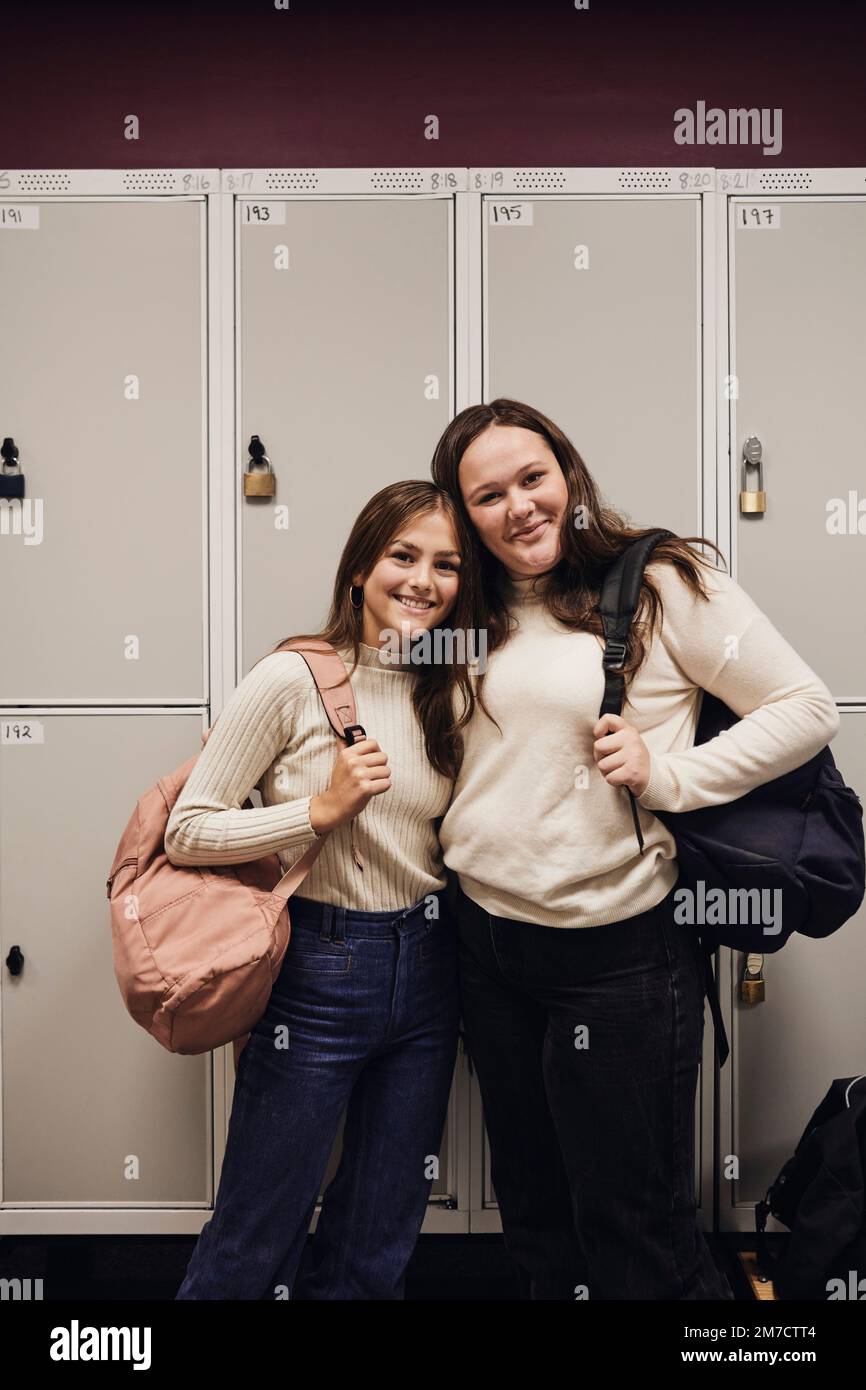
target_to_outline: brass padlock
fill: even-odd
[[[243,490],[245,496],[256,497],[274,497],[276,490],[276,479],[263,445],[258,436],[252,435],[249,446],[250,463],[243,477]],[[264,468],[257,466],[263,463],[267,466]]]
[[[765,1001],[765,984],[762,973],[763,965],[763,956],[759,953],[749,952],[746,957],[744,972],[740,982],[739,995],[741,1002],[752,1006]]]
[[[745,442],[743,449],[740,501],[740,511],[744,514],[764,513],[766,509],[766,494],[763,488],[762,455],[762,446],[758,437],[750,436]],[[747,486],[747,469],[750,465],[758,469],[758,490],[749,490]]]
[[[753,979],[744,976],[740,983],[740,1000],[750,1006],[765,1001],[765,983],[763,978]]]

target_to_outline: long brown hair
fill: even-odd
[[[447,426],[435,449],[430,471],[437,485],[453,499],[474,540],[479,581],[479,624],[486,628],[488,653],[505,643],[509,630],[507,603],[503,590],[504,567],[482,542],[470,520],[460,489],[458,473],[461,458],[475,438],[491,425],[512,425],[536,432],[545,439],[558,462],[566,482],[568,501],[560,532],[561,556],[554,569],[539,577],[535,587],[550,614],[571,630],[589,631],[603,638],[603,625],[596,607],[604,571],[632,541],[659,527],[632,528],[621,514],[603,503],[601,492],[573,443],[554,422],[533,407],[502,396],[492,402],[464,408]],[[646,656],[646,645],[664,611],[660,594],[650,578],[645,573],[622,669],[627,680],[636,673]],[[709,566],[708,560],[691,548],[690,541],[709,546],[725,561],[717,546],[705,537],[665,538],[651,551],[651,560],[667,561],[675,565],[693,592],[709,600],[698,566]],[[475,692],[482,708],[490,716],[483,699],[483,672],[479,673]],[[569,523],[580,507],[588,525],[579,528]]]
[[[338,649],[353,651],[352,675],[358,663],[364,610],[354,607],[349,596],[354,574],[360,574],[362,584],[401,530],[417,518],[438,511],[452,522],[461,561],[456,601],[441,631],[454,630],[467,634],[473,630],[472,619],[477,610],[477,559],[471,529],[449,494],[428,480],[409,480],[390,484],[374,495],[359,513],[343,550],[336,573],[330,610],[323,631],[285,638],[271,650],[280,651],[296,636],[325,640]],[[453,779],[458,774],[463,748],[460,730],[472,714],[474,699],[465,660],[418,662],[412,690],[412,702],[424,735],[427,757],[439,773]],[[454,721],[453,690],[459,686],[465,700],[460,721]],[[461,651],[459,644],[452,643],[451,651]]]

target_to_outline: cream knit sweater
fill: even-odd
[[[224,707],[169,818],[164,842],[169,861],[182,865],[242,863],[276,851],[287,870],[317,839],[308,818],[311,798],[328,790],[335,758],[343,746],[330,725],[308,666],[298,653],[282,652],[268,654],[249,671]],[[311,870],[296,892],[300,896],[358,911],[399,911],[447,885],[433,821],[445,811],[452,784],[430,766],[410,697],[418,667],[382,664],[377,649],[362,643],[359,664],[351,678],[358,721],[388,756],[392,787],[371,799],[355,819],[355,839],[365,864],[363,870],[353,861],[350,823],[343,824],[329,834]],[[263,808],[240,809],[254,786],[262,792]],[[351,672],[351,651],[340,651]]]
[[[298,892],[302,896],[360,911],[402,910],[447,883],[433,821],[444,813],[440,841],[446,862],[470,897],[494,915],[558,927],[581,927],[616,922],[656,906],[676,882],[675,842],[652,809],[685,810],[729,801],[806,761],[836,736],[840,719],[830,692],[735,581],[722,570],[702,569],[711,601],[694,597],[671,564],[656,561],[646,568],[660,586],[665,617],[623,705],[623,718],[637,727],[651,752],[650,784],[637,802],[645,849],[640,855],[626,790],[609,785],[593,760],[593,731],[603,694],[602,641],[589,633],[568,631],[548,616],[528,579],[510,585],[510,610],[518,625],[503,647],[488,656],[485,699],[503,734],[478,709],[464,732],[465,758],[448,807],[451,784],[430,767],[410,698],[415,669],[382,665],[376,648],[364,646],[352,681],[360,722],[388,755],[392,788],[370,800],[354,823],[365,867],[354,864],[348,823],[333,831]],[[251,669],[225,706],[169,819],[165,852],[177,864],[241,863],[276,850],[287,869],[316,838],[309,821],[309,800],[327,789],[339,746],[303,658],[287,652],[270,654]],[[713,692],[741,716],[738,723],[706,744],[693,747],[701,687]],[[262,809],[239,809],[255,785],[262,792]]]
[[[593,760],[593,732],[603,695],[602,640],[590,633],[569,631],[549,617],[529,578],[509,585],[510,612],[520,624],[502,647],[488,656],[484,697],[503,734],[479,711],[464,734],[465,758],[440,834],[446,865],[457,873],[466,894],[491,914],[557,927],[582,927],[616,922],[652,908],[668,893],[678,877],[673,837],[651,810],[682,811],[729,802],[806,761],[836,736],[841,721],[829,690],[736,582],[721,570],[702,568],[711,599],[694,596],[671,564],[655,560],[646,569],[660,588],[665,620],[628,692],[621,716],[639,730],[651,754],[650,782],[637,803],[645,849],[640,853],[626,789],[609,785]],[[740,716],[738,723],[703,745],[693,746],[701,688],[712,691]]]

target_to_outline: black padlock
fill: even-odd
[[[18,461],[19,450],[11,437],[5,437],[0,448],[0,457],[2,457],[2,467],[0,467],[0,498],[24,498],[24,489],[25,479],[19,468]],[[6,472],[10,464],[13,471]]]

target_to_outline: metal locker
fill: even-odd
[[[483,389],[486,402],[503,395],[527,402],[542,410],[569,435],[608,502],[638,525],[662,525],[686,536],[715,533],[704,519],[703,468],[702,220],[700,195],[648,194],[639,197],[533,192],[542,183],[541,171],[531,171],[503,197],[491,193],[481,198],[483,273]],[[695,1189],[705,1227],[712,1221],[701,1175],[710,1147],[711,1116],[705,1112],[702,1081],[699,1077],[695,1106]],[[475,1179],[480,1191],[479,1212],[473,1207],[472,1230],[500,1230],[486,1130]],[[712,1026],[706,1023],[702,1073],[713,1068]],[[480,1126],[483,1113],[475,1079],[471,1103]]]
[[[866,697],[866,615],[862,602],[844,602],[844,595],[859,596],[866,590],[866,479],[862,443],[866,426],[863,385],[866,374],[866,201],[767,197],[730,200],[732,360],[731,434],[733,538],[737,579],[841,701]],[[761,446],[766,512],[743,515],[738,506],[745,443],[754,437]],[[748,469],[746,479],[749,491],[757,487],[756,472]],[[753,209],[764,213],[764,221],[754,220]],[[765,220],[771,209],[776,221]]]
[[[201,739],[199,712],[55,711],[0,711],[0,861],[2,865],[2,978],[3,1206],[21,1210],[3,1229],[43,1231],[51,1225],[14,1224],[41,1214],[31,1208],[205,1207],[213,1198],[212,1153],[211,1054],[183,1057],[165,1051],[127,1014],[115,980],[105,880],[122,830],[139,795],[161,775],[185,761]],[[7,959],[15,945],[23,958],[16,974]]]
[[[453,412],[453,210],[450,198],[271,199],[285,222],[241,223],[238,305],[240,393],[239,477],[247,469],[251,436],[261,439],[275,477],[275,496],[250,498],[236,492],[241,524],[242,672],[282,638],[320,625],[326,615],[339,556],[361,506],[386,483],[405,478],[428,478],[433,447]]]
[[[403,478],[428,478],[434,444],[455,411],[454,199],[450,196],[297,197],[238,199],[237,361],[240,386],[236,499],[239,545],[240,667],[244,673],[281,638],[320,627],[327,613],[339,556],[361,506],[384,485]],[[455,1079],[424,1231],[455,1228],[458,1178],[458,1083]],[[273,478],[258,497],[245,495],[242,476],[263,450]],[[340,1159],[344,1115],[323,1181],[323,1192],[334,1175]]]
[[[722,1119],[720,1135],[721,1219],[723,1229],[754,1231],[754,1207],[793,1152],[809,1119],[834,1078],[861,1075],[866,1069],[866,1012],[863,1007],[863,984],[866,971],[866,905],[832,936],[817,941],[794,933],[780,952],[764,956],[765,999],[757,1004],[743,1004],[738,998],[738,983],[744,967],[744,954],[722,950],[728,965],[731,1055],[722,1074]],[[831,744],[833,755],[846,781],[866,804],[866,709],[841,711],[841,729]],[[768,1230],[787,1230],[770,1217]],[[739,1161],[737,1171],[730,1161],[732,1155]]]
[[[484,323],[485,401],[504,395],[536,405],[568,434],[609,503],[630,516],[634,525],[663,525],[683,535],[694,535],[701,508],[701,213],[699,196],[581,197],[527,195],[517,206],[532,210],[529,224],[495,218],[504,200],[490,195],[482,200],[485,301]]]
[[[0,338],[0,436],[14,440],[26,493],[17,522],[11,513],[2,543],[4,591],[16,598],[4,607],[4,658],[0,700],[39,702],[203,699],[203,510],[206,436],[205,409],[204,199],[128,198],[21,201],[28,225],[0,231],[0,295],[10,330]]]
[[[866,587],[866,496],[861,458],[864,416],[862,384],[866,363],[862,326],[866,312],[866,201],[861,197],[821,197],[831,182],[843,194],[842,179],[831,171],[789,171],[784,184],[756,171],[742,171],[737,187],[755,187],[755,196],[726,199],[730,273],[728,287],[731,354],[729,368],[730,474],[727,479],[734,576],[827,685],[840,703],[841,727],[830,748],[846,782],[866,801],[866,619],[858,599]],[[739,1001],[742,954],[723,951],[731,1024],[731,1060],[722,1077],[719,1147],[722,1228],[754,1230],[754,1206],[792,1152],[812,1112],[834,1078],[863,1073],[866,1054],[866,1018],[861,1004],[866,961],[866,907],[824,941],[794,935],[781,953],[764,956],[765,999],[750,1006]],[[742,505],[742,489],[765,492],[764,510]],[[763,467],[743,470],[744,456]]]
[[[151,708],[207,701],[205,582],[207,403],[205,197],[185,195],[190,182],[210,188],[212,172],[10,171],[6,178],[14,211],[0,235],[0,280],[10,324],[0,349],[0,435],[24,476],[23,498],[3,509],[3,581],[15,600],[4,607],[0,780],[3,1156],[3,1231],[154,1229],[154,1222],[193,1232],[213,1196],[213,1064],[210,1057],[179,1058],[164,1052],[128,1017],[115,982],[105,880],[121,831],[140,792],[199,747],[202,711]]]

